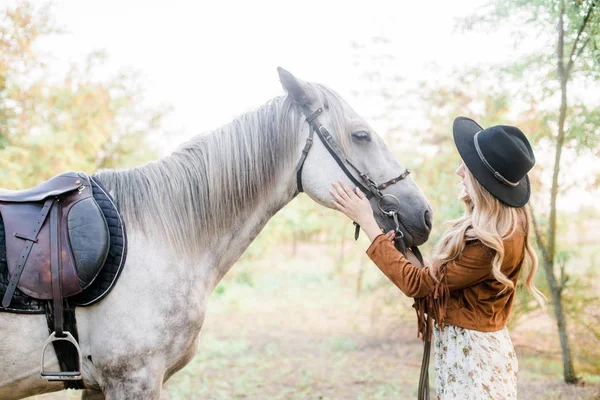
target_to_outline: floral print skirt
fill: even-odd
[[[455,399],[467,400],[494,399],[517,399],[517,383],[518,361],[507,328],[494,332],[482,332],[466,329],[451,325],[445,325],[443,331],[436,325],[434,329],[434,342],[436,381],[438,399],[442,400]]]

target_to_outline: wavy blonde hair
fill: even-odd
[[[534,286],[534,277],[538,267],[538,257],[529,242],[530,231],[532,224],[529,205],[517,208],[506,206],[485,189],[473,176],[465,166],[464,170],[466,191],[462,191],[460,198],[466,205],[466,210],[463,216],[455,220],[448,222],[448,228],[444,233],[435,250],[432,262],[432,274],[436,277],[440,277],[442,267],[449,262],[458,258],[463,251],[467,242],[473,240],[479,240],[486,246],[496,251],[492,262],[492,275],[505,286],[500,293],[515,289],[514,284],[501,270],[505,253],[504,246],[504,241],[513,235],[518,229],[522,229],[524,233],[524,265],[527,270],[524,283],[527,289],[541,305],[544,305],[544,295]]]

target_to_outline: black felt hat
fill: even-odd
[[[484,128],[468,117],[459,117],[454,120],[453,127],[454,140],[459,153],[467,167],[480,184],[494,196],[506,205],[513,207],[521,207],[528,203],[530,196],[530,182],[527,174],[535,164],[535,157],[529,141],[519,128],[512,126],[501,125]]]

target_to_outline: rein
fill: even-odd
[[[406,253],[406,245],[403,240],[404,235],[401,229],[402,225],[399,217],[400,201],[397,197],[391,194],[383,194],[382,190],[405,179],[411,172],[407,169],[397,177],[378,185],[368,175],[364,173],[345,157],[332,136],[318,120],[318,116],[324,111],[320,108],[313,112],[306,106],[302,104],[302,110],[310,127],[309,134],[296,169],[298,191],[303,193],[302,178],[302,171],[305,161],[314,141],[313,136],[315,132],[330,154],[351,182],[359,188],[370,200],[374,195],[378,200],[378,206],[381,212],[394,220],[395,226],[395,244],[399,251]],[[430,399],[428,372],[431,342],[430,343],[431,322],[427,314],[424,346],[424,350],[419,381],[418,400],[426,400]],[[423,266],[423,259],[418,247],[414,246],[410,248]],[[360,227],[355,221],[355,240],[359,238]],[[363,182],[357,180],[348,167],[354,170]],[[393,207],[389,208],[381,203],[390,200]]]

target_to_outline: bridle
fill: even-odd
[[[352,162],[342,155],[342,152],[332,136],[322,124],[318,121],[318,116],[322,114],[323,109],[319,108],[313,112],[306,106],[302,105],[302,110],[310,127],[309,134],[300,159],[297,166],[297,187],[299,192],[303,192],[301,176],[304,163],[311,148],[313,143],[313,134],[316,132],[318,136],[330,154],[352,183],[356,185],[366,196],[369,199],[374,196],[378,199],[378,206],[381,212],[394,220],[396,240],[402,239],[404,235],[401,229],[402,224],[399,217],[400,205],[400,200],[395,196],[391,194],[383,194],[382,190],[405,179],[410,174],[410,170],[407,169],[397,177],[378,185],[365,173],[361,172]],[[348,168],[352,168],[363,182],[358,181]],[[356,240],[360,231],[360,226],[354,222],[356,226],[355,233]],[[385,202],[392,203],[386,206]]]
[[[407,169],[397,177],[378,185],[365,173],[361,172],[353,163],[346,158],[332,136],[318,120],[318,116],[324,111],[320,108],[313,112],[306,106],[301,105],[302,110],[310,127],[308,136],[299,161],[296,168],[297,174],[297,186],[298,192],[303,192],[302,181],[302,171],[305,161],[313,143],[313,134],[316,132],[322,143],[351,182],[361,189],[368,199],[374,196],[378,199],[378,206],[381,212],[394,220],[395,226],[395,239],[396,247],[400,246],[406,253],[406,245],[403,239],[404,235],[401,229],[402,224],[399,217],[400,201],[397,197],[391,194],[383,194],[382,190],[405,179],[411,172]],[[426,313],[426,324],[423,359],[420,373],[418,396],[419,400],[429,399],[428,371],[430,351],[430,335],[431,325],[428,313]],[[418,248],[414,245],[411,250],[423,266],[423,258]],[[355,239],[359,239],[360,226],[354,222],[355,227]],[[353,169],[363,182],[358,181],[350,171],[347,166]],[[391,200],[392,207],[388,207],[384,203]]]

